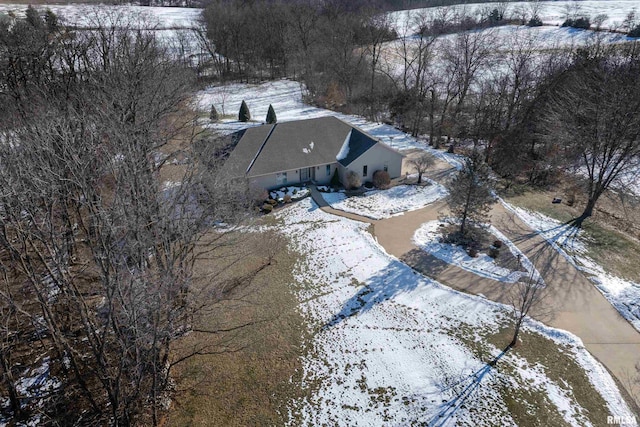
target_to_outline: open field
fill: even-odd
[[[572,336],[531,323],[521,345],[522,351],[502,353],[503,339],[488,338],[509,327],[508,313],[502,306],[480,298],[458,293],[416,274],[407,266],[384,253],[366,231],[367,225],[325,214],[306,199],[278,213],[298,252],[306,254],[306,261],[296,269],[296,279],[305,285],[299,294],[302,310],[314,331],[311,356],[304,358],[305,381],[312,381],[317,387],[309,398],[298,402],[297,412],[305,424],[331,424],[368,425],[382,421],[392,424],[430,423],[443,418],[456,425],[524,425],[533,419],[545,419],[568,425],[598,425],[606,423],[605,415],[613,411],[611,398],[621,403],[613,381]],[[578,371],[571,378],[557,372],[553,363],[561,363]],[[538,352],[537,341],[551,343]],[[536,345],[536,351],[525,350],[530,345]]]
[[[564,0],[560,1],[542,1],[536,4],[540,8],[538,14],[544,24],[559,25],[566,19],[567,13],[590,17],[592,19],[601,14],[606,14],[608,18],[603,23],[603,28],[617,28],[631,11],[640,9],[638,2],[634,0],[598,0],[570,1]],[[473,16],[477,14],[480,9],[491,9],[502,6],[495,1],[494,3],[473,3],[462,5],[417,9],[406,11],[391,12],[390,16],[396,23],[397,28],[411,28],[415,33],[415,28],[412,24],[418,16],[425,14],[441,15],[446,13],[450,16],[464,12]],[[508,2],[506,16],[512,16],[517,9],[531,10],[532,2]]]
[[[0,13],[12,13],[19,17],[23,16],[28,4],[32,4],[39,9],[49,8],[68,25],[83,27],[91,27],[97,18],[102,15],[120,16],[122,21],[130,20],[134,22],[140,20],[145,22],[147,28],[162,29],[182,29],[194,27],[197,23],[202,9],[173,7],[148,7],[129,5],[86,4],[91,2],[79,2],[72,4],[35,4],[31,2],[22,4],[0,2]]]

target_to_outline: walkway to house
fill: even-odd
[[[587,278],[554,249],[541,237],[500,204],[496,204],[491,213],[491,223],[508,237],[534,264],[548,285],[548,293],[543,303],[532,312],[531,316],[550,326],[568,331],[580,337],[586,348],[618,378],[620,386],[627,387],[625,380],[629,374],[635,372],[635,365],[640,362],[640,333],[628,323]],[[316,189],[317,196],[325,205],[322,209],[326,212],[373,224],[376,238],[389,254],[393,255],[425,274],[454,289],[475,294],[480,294],[489,299],[508,304],[508,285],[475,275],[427,254],[413,244],[413,234],[423,223],[434,220],[447,211],[446,202],[439,201],[419,210],[407,212],[403,215],[377,221],[330,208]]]
[[[313,201],[318,205],[321,210],[328,213],[350,219],[371,224],[376,222],[375,220],[362,216],[355,214],[350,213],[332,208],[325,200],[320,192],[315,185],[310,185],[309,187]]]

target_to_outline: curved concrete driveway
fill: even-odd
[[[554,249],[540,236],[499,203],[491,210],[491,223],[508,237],[534,264],[549,287],[543,306],[533,311],[531,315],[548,325],[571,332],[581,338],[586,348],[618,378],[619,384],[626,388],[625,380],[640,361],[640,333],[628,323],[587,278]],[[446,202],[439,201],[424,208],[386,219],[377,221],[338,211],[326,206],[321,208],[328,212],[373,224],[376,238],[389,254],[405,260],[412,258],[415,266],[417,256],[425,274],[457,290],[483,295],[492,300],[508,304],[508,285],[478,276],[432,257],[422,251],[413,244],[413,233],[425,222],[435,220],[440,216],[447,213]]]

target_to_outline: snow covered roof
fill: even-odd
[[[237,145],[224,166],[228,175],[236,177],[241,176],[252,177],[290,170],[339,162],[345,167],[365,152],[379,142],[351,125],[335,117],[329,116],[318,118],[267,125],[250,128],[244,131]]]

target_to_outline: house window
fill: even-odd
[[[388,164],[385,163],[383,167],[384,171],[387,172],[388,172]]]
[[[367,177],[368,166],[366,165],[364,165],[363,168],[362,176],[365,177]]]
[[[331,174],[331,165],[326,165],[326,176],[330,176]]]
[[[283,172],[281,173],[276,173],[276,184],[281,185],[286,184],[287,182],[287,172]]]

